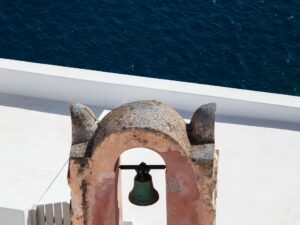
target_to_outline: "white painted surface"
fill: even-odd
[[[300,98],[298,97],[243,90],[190,83],[125,75],[80,69],[10,60],[4,59],[0,59],[0,92],[64,101],[77,101],[85,104],[101,106],[103,108],[114,108],[126,102],[143,99],[155,99],[169,104],[175,108],[182,111],[192,112],[200,105],[210,102],[216,102],[218,106],[218,116],[224,116],[261,119],[276,121],[281,121],[300,124]]]
[[[63,169],[57,173],[57,177],[55,177],[52,183],[51,183],[46,191],[39,201],[35,202],[34,201],[34,205],[39,205],[52,203],[63,202],[70,202],[70,195],[71,197],[70,189],[67,182],[68,164],[68,159],[63,166]]]
[[[128,101],[144,98],[158,99],[168,103],[182,112],[188,117],[200,105],[207,102],[217,102],[216,145],[220,152],[217,210],[217,225],[262,225],[300,225],[300,182],[299,178],[300,164],[300,125],[299,97],[278,95],[185,83],[104,73],[100,72],[21,62],[9,60],[0,60],[0,92],[19,94],[24,96],[15,96],[7,94],[0,94],[0,168],[0,176],[2,181],[0,187],[0,225],[24,225],[26,220],[26,210],[36,203],[68,199],[69,191],[66,181],[66,167],[62,171],[53,184],[52,183],[68,158],[71,142],[71,129],[67,103],[48,99],[59,99],[63,101],[75,101],[111,108]],[[101,108],[95,108],[97,116],[101,112]],[[34,96],[40,99],[25,96]]]
[[[71,143],[71,123],[68,110],[68,103],[17,96],[4,94],[0,94],[0,156],[0,175],[1,179],[0,192],[0,225],[23,225],[27,217],[26,213],[27,209],[38,203],[68,159]],[[63,196],[69,200],[69,196],[65,196],[65,188],[60,191],[52,195],[54,201]],[[97,114],[101,109],[93,107]],[[10,222],[4,218],[11,218]],[[66,177],[62,180],[66,181]],[[21,223],[15,221],[23,221]]]
[[[1,182],[0,189],[0,193],[5,193],[0,195],[0,206],[18,209],[24,209],[30,205],[33,199],[37,201],[42,192],[46,189],[49,184],[49,180],[54,178],[68,157],[68,148],[70,148],[70,122],[68,117],[54,114],[3,106],[0,106],[0,113],[1,117],[0,124],[0,140],[1,146],[0,150],[1,158],[1,166],[5,169],[0,171],[0,178],[6,182]]]
[[[295,225],[300,224],[300,178],[299,174],[300,168],[300,156],[299,152],[300,142],[300,132],[280,129],[216,122],[216,146],[220,151],[218,182],[217,215],[217,225],[226,225],[230,224],[235,225],[283,225]],[[162,214],[166,208],[160,205],[162,212],[158,213],[143,213],[143,208],[138,211],[127,202],[127,195],[131,189],[134,173],[122,177],[123,188],[124,213],[124,220],[130,222],[134,225],[149,225],[148,220],[144,218],[150,215],[156,219],[165,219]],[[128,163],[140,162],[140,160],[146,160],[150,158],[152,163],[160,164],[162,162],[160,158],[153,158],[144,152],[140,152],[138,157],[134,152],[124,156],[123,164]],[[65,179],[66,175],[66,170],[56,186],[61,188],[54,188],[51,192],[61,196],[63,191],[69,197],[69,190]],[[164,189],[161,185],[165,184],[164,179],[158,174],[153,174],[154,184],[161,194]],[[59,199],[51,194],[51,197],[42,203],[50,203],[52,198],[56,200]],[[161,225],[164,223],[151,223]]]
[[[18,210],[9,208],[1,207],[0,208],[0,225],[23,225],[25,222],[25,218],[23,210]]]
[[[220,155],[218,181],[217,218],[217,225],[292,225],[296,225],[300,224],[300,152],[300,132],[280,129],[222,123],[216,123],[216,148],[220,150]]]

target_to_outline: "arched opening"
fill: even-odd
[[[202,224],[209,225],[214,223],[215,213],[214,203],[213,203],[216,184],[216,172],[217,153],[214,149],[213,127],[214,123],[214,107],[204,106],[195,112],[191,124],[187,125],[179,114],[168,106],[156,101],[138,101],[121,106],[112,111],[100,121],[96,121],[94,117],[85,106],[76,107],[71,111],[73,132],[72,148],[70,153],[69,174],[68,180],[72,191],[72,221],[74,225],[124,225],[122,221],[127,221],[126,225],[148,224],[171,225],[179,223],[189,225]],[[154,162],[149,161],[152,157],[156,157],[158,153],[167,166],[167,170],[162,170],[163,177],[159,178],[159,171],[150,171],[153,178],[154,186],[160,195],[160,201],[153,205],[143,207],[132,205],[128,200],[128,194],[133,186],[135,171],[120,171],[119,165],[128,163],[137,165],[143,162],[160,165],[162,161]],[[138,169],[139,177],[135,181],[141,188],[131,195],[131,201],[137,203],[149,203],[143,205],[150,205],[157,201],[157,194],[149,184],[149,166],[143,165],[138,167],[133,165],[129,169]],[[153,156],[141,156],[143,151],[149,151]],[[145,198],[144,193],[151,193],[151,197]],[[213,144],[203,144],[205,140]],[[147,148],[142,151],[140,147]],[[127,156],[132,151],[137,151]]]
[[[151,175],[154,188],[158,191],[159,195],[159,200],[155,204],[148,206],[139,206],[135,205],[130,202],[128,197],[130,192],[133,188],[134,182],[134,178],[136,174],[136,170],[119,170],[119,193],[118,200],[121,204],[122,216],[123,225],[151,225],[156,224],[163,225],[167,225],[167,219],[166,196],[166,169],[160,169],[158,170],[150,170]],[[142,161],[149,165],[165,165],[164,159],[156,152],[147,148],[133,148],[128,150],[127,150],[120,155],[119,162],[120,165],[139,165]]]

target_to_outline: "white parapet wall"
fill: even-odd
[[[86,104],[98,106],[109,109],[116,107],[126,102],[143,99],[155,99],[169,104],[178,110],[186,112],[192,112],[200,105],[211,102],[217,103],[217,115],[224,117],[249,118],[290,123],[296,124],[300,124],[300,97],[252,91],[182,82],[126,75],[81,69],[72,68],[34,63],[4,59],[0,59],[0,92],[5,93],[70,102],[80,102]]]
[[[220,150],[220,157],[218,173],[217,225],[251,225],[255,224],[272,225],[293,225],[300,224],[300,179],[299,175],[300,167],[300,97],[250,91],[174,81],[156,79],[48,65],[4,59],[0,59],[0,168],[0,176],[3,181],[0,186],[0,225],[27,225],[29,210],[36,205],[69,202],[70,192],[67,182],[67,164],[71,143],[71,124],[68,108],[68,102],[80,102],[91,106],[97,116],[102,112],[102,116],[108,112],[103,109],[112,109],[126,102],[142,99],[156,99],[169,104],[181,112],[185,118],[189,119],[194,110],[201,105],[210,102],[217,102],[217,120],[215,128],[216,148]],[[127,221],[134,221],[135,215],[128,215]]]

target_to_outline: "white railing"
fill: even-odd
[[[71,225],[70,216],[70,204],[65,202],[61,202],[63,203],[56,203],[52,204],[40,205],[37,206],[33,209],[29,210],[28,221],[28,225]]]
[[[70,207],[70,203],[65,202],[49,204],[43,205],[39,205],[29,211],[28,220],[28,225],[71,225]],[[131,222],[125,222],[124,220],[123,225],[133,225],[133,223]]]

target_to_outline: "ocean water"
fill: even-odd
[[[21,60],[121,73],[231,87],[294,95],[300,96],[300,0],[188,0],[184,1],[174,0],[127,0],[123,1],[109,0],[75,0],[71,1],[61,0],[57,1],[41,0],[0,0],[0,57]]]

